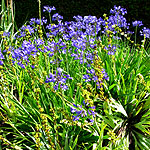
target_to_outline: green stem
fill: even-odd
[[[38,0],[39,4],[39,14],[40,24],[40,28],[41,26],[41,0]]]
[[[135,34],[135,45],[136,43],[136,37],[137,31],[137,27],[136,25]]]
[[[52,21],[51,16],[49,12],[50,23],[51,25]]]

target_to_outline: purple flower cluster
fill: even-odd
[[[36,25],[40,25],[40,19],[36,18],[38,19],[34,18],[31,18],[29,23],[31,24],[29,25],[24,25],[20,28],[18,33],[15,35],[14,39],[18,38],[18,39],[22,37],[25,37],[26,35],[30,35],[30,36],[34,34],[36,31],[37,33],[37,29]],[[46,20],[44,16],[41,20],[41,25],[43,25],[47,23],[47,18]]]
[[[52,10],[56,10],[57,9],[53,6],[54,7],[48,6],[44,6],[43,11],[43,12],[47,12],[46,11],[50,13],[51,13]]]
[[[3,32],[3,36],[8,37],[10,36],[10,32]]]
[[[59,24],[50,24],[46,26],[46,30],[47,28],[49,32],[46,33],[46,34],[48,38],[51,37],[55,36],[59,35],[57,36],[61,35],[61,37],[64,32],[65,28],[63,23],[61,22],[57,23]]]
[[[3,65],[3,59],[5,59],[1,51],[1,48],[0,51],[0,65]]]
[[[30,21],[30,25],[33,27],[35,27],[36,23],[38,25],[40,25],[40,19],[36,18],[31,18]],[[47,23],[47,18],[46,20],[44,16],[41,20],[41,25],[43,25]]]
[[[86,37],[87,36],[91,37],[89,36],[95,37],[101,29],[102,22],[103,22],[102,18],[98,19],[94,16],[86,16],[83,18],[80,16],[74,16],[74,19],[77,21],[66,22],[62,22],[60,21],[64,18],[62,16],[58,15],[58,13],[53,15],[53,20],[57,20],[59,21],[57,25],[56,24],[54,25],[51,24],[47,25],[47,29],[49,29],[51,31],[50,34],[54,32],[57,33],[55,36],[59,34],[59,33],[63,33],[62,37],[66,40],[77,40],[81,38],[82,39]]]
[[[143,25],[142,21],[136,21],[132,22],[132,24],[134,27],[137,26],[142,26]]]
[[[73,121],[75,121],[80,119],[80,117],[84,117],[87,116],[87,112],[86,111],[82,109],[82,105],[78,106],[77,105],[73,104],[74,107],[71,107],[71,113],[76,113],[76,115],[73,116]],[[74,108],[74,107],[76,107]],[[78,110],[79,109],[79,110]]]
[[[54,84],[54,88],[53,86],[54,90],[58,90],[59,86],[63,91],[64,89],[64,91],[68,89],[68,85],[67,87],[66,82],[67,79],[71,79],[73,78],[69,76],[71,75],[63,74],[63,69],[59,68],[57,68],[57,73],[55,70],[55,74],[50,73],[49,76],[48,78],[47,76],[45,83],[53,82]]]
[[[23,41],[21,46],[16,48],[12,47],[11,50],[11,54],[13,58],[13,63],[17,62],[18,64],[19,65],[23,68],[30,63],[30,56],[36,57],[39,51],[45,53],[50,57],[54,56],[56,52],[66,54],[67,50],[67,49],[66,42],[68,46],[68,41],[70,41],[69,46],[72,48],[68,49],[69,53],[70,51],[70,56],[75,58],[73,59],[78,60],[79,60],[81,64],[86,63],[89,67],[93,62],[94,56],[93,52],[95,48],[97,45],[96,39],[98,39],[97,35],[101,32],[103,27],[105,27],[105,23],[107,22],[100,17],[99,19],[95,16],[74,16],[75,21],[67,22],[62,22],[63,17],[57,13],[53,15],[52,20],[56,20],[59,22],[56,24],[50,24],[46,26],[47,34],[46,32],[47,38],[59,37],[57,41],[53,40],[45,42],[42,40],[37,38],[33,41],[26,39],[27,34],[30,37],[35,35],[38,29],[36,25],[40,25],[40,20],[33,17],[30,21],[30,25],[25,25],[20,29],[18,34],[16,34],[15,38],[19,39],[20,37],[22,42]],[[110,30],[113,24],[120,24],[121,27],[125,27],[126,21],[123,17],[126,13],[127,13],[125,9],[124,9],[120,7],[121,6],[117,7],[115,5],[114,10],[111,10],[112,16],[110,16],[108,20],[109,24],[108,23]],[[109,46],[105,48],[108,49],[108,53],[109,55],[113,55],[116,51],[115,46]],[[44,6],[43,12],[48,11],[49,13],[53,10],[56,10],[54,6],[52,7],[48,6]],[[47,18],[46,20],[43,16],[41,24],[42,25],[47,23]],[[50,62],[54,62],[52,59]]]
[[[37,37],[36,31],[38,32],[40,21],[39,19],[33,18],[30,21],[30,25],[25,25],[20,29],[18,34],[14,37],[20,41],[21,46],[11,47],[10,51],[13,58],[13,63],[17,62],[23,69],[26,65],[30,63],[30,57],[36,57],[38,52],[42,52],[47,54],[50,57],[54,56],[54,55],[59,53],[66,54],[67,50],[69,52],[71,57],[72,57],[76,60],[79,60],[81,64],[86,63],[89,67],[93,62],[94,56],[93,52],[94,52],[96,47],[98,47],[97,42],[98,36],[101,31],[102,34],[102,29],[107,30],[109,29],[115,33],[116,32],[112,25],[117,25],[120,27],[128,28],[128,25],[124,16],[128,12],[123,8],[114,6],[114,9],[111,9],[110,13],[112,14],[107,21],[102,19],[95,16],[90,16],[92,15],[81,17],[83,16],[74,16],[75,21],[66,22],[62,22],[63,17],[58,14],[59,13],[54,14],[52,18],[55,22],[56,19],[59,22],[56,24],[50,24],[46,26],[47,41],[37,38],[33,40],[29,37]],[[113,55],[117,48],[113,45],[109,45],[104,48],[108,51],[108,55]],[[48,6],[44,6],[43,12],[47,11],[50,13],[52,10],[56,10],[54,6],[52,7]],[[147,39],[149,36],[149,30],[145,28],[141,31],[141,35],[146,34]],[[47,20],[43,16],[42,20],[41,25],[47,24]],[[108,29],[105,29],[106,23],[108,21]],[[57,37],[57,40],[54,40],[53,37]],[[50,62],[54,62],[51,59]]]
[[[38,56],[39,52],[45,53],[50,57],[54,56],[55,53],[61,53],[66,54],[66,43],[62,41],[61,37],[57,42],[53,40],[51,42],[49,41],[45,42],[43,39],[37,38],[38,39],[30,40],[23,40],[22,45],[17,48],[15,48],[11,47],[11,53],[13,60],[13,64],[16,63],[23,68],[29,64],[30,62],[30,58],[32,57],[36,58],[34,57]],[[49,62],[53,63],[56,61],[54,60]],[[33,68],[34,68],[34,66],[30,66]],[[30,29],[30,27],[27,28]]]
[[[13,64],[17,62],[17,63],[21,68],[25,68],[25,65],[27,65],[31,62],[30,61],[29,57],[31,56],[35,57],[36,56],[38,51],[34,44],[30,41],[28,41],[24,40],[21,46],[22,47],[20,47],[16,49],[13,49],[12,47],[12,52],[11,52],[13,60]]]
[[[126,14],[127,14],[127,13],[126,9],[125,9],[120,6],[116,7],[115,5],[113,10],[112,8],[110,11],[110,12],[112,15],[108,17],[108,20],[106,20],[108,28],[105,28],[104,30],[104,34],[106,30],[109,30],[114,32],[115,33],[116,33],[115,28],[112,27],[115,25],[116,25],[121,28],[129,29],[129,25],[131,24],[127,23],[126,17],[125,19],[124,15]]]
[[[90,107],[92,106],[88,106],[89,104],[90,103],[85,103],[85,101],[83,101],[83,103],[85,107],[85,109],[83,109],[82,105],[77,105],[73,104],[74,107],[69,108],[71,109],[71,113],[75,114],[73,116],[73,121],[77,121],[81,118],[89,119],[91,123],[92,122],[93,123],[94,122],[93,118],[94,118],[96,113],[94,112],[96,111],[94,111],[96,107],[94,106]]]
[[[123,15],[127,14],[127,10],[123,8],[120,6],[117,7],[115,4],[114,9],[111,9],[110,12],[112,14],[119,14]]]
[[[110,55],[114,55],[116,51],[116,46],[114,45],[110,45],[110,44],[107,46],[105,46],[105,50],[106,50],[109,52],[106,54]]]
[[[97,75],[96,74],[94,69],[90,69],[92,70],[87,70],[87,74],[83,75],[83,79],[85,79],[85,82],[89,82],[92,81],[96,82],[98,88],[100,88],[100,83],[102,83],[102,80],[105,80],[103,79],[108,80],[109,80],[109,78],[106,72],[105,73],[105,69],[102,70],[103,77],[100,81]]]
[[[63,20],[63,16],[62,16],[57,13],[52,16],[52,21],[58,20],[56,21],[61,22]]]
[[[87,62],[87,60],[91,59],[93,57],[89,50],[86,54],[86,49],[90,47],[92,50],[95,46],[96,48],[95,39],[95,25],[93,24],[98,24],[94,21],[96,21],[96,17],[94,16],[87,16],[83,18],[80,16],[76,16],[78,17],[73,17],[79,22],[66,22],[64,23],[60,22],[56,25],[49,24],[46,28],[51,31],[46,33],[48,38],[50,37],[57,36],[58,34],[59,38],[61,36],[63,40],[67,41],[69,40],[71,41],[71,45],[75,51],[71,52],[71,56],[74,57],[75,60],[80,60],[80,63]],[[97,26],[97,34],[100,29],[99,30]],[[85,30],[84,32],[81,30]],[[95,20],[92,20],[93,19]],[[86,55],[83,55],[84,54]]]
[[[140,31],[140,35],[143,36],[145,35],[146,38],[150,38],[150,29],[145,27],[141,30],[143,31]]]
[[[54,55],[55,53],[59,54],[58,53],[66,54],[66,43],[62,41],[61,37],[57,42],[53,40],[54,41],[49,42],[48,40],[48,44],[49,45],[45,46],[45,50],[47,53],[49,57],[55,56]]]
[[[16,34],[14,38],[16,39],[16,38],[20,39],[18,38],[25,37],[28,33],[30,36],[35,32],[33,27],[29,25],[23,25],[19,30],[18,34]]]

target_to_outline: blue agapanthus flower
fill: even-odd
[[[112,14],[119,14],[123,15],[127,14],[127,10],[124,8],[123,8],[120,6],[116,7],[118,6],[114,5],[114,9],[111,9],[110,12]]]
[[[142,21],[136,21],[132,22],[132,24],[134,27],[137,26],[142,26],[143,25]]]
[[[100,80],[99,82],[98,76],[96,74],[94,69],[89,70],[85,71],[88,73],[84,75],[83,74],[83,79],[85,79],[85,82],[89,82],[92,81],[96,82],[98,88],[100,88],[100,85],[99,84],[103,81]],[[104,79],[108,81],[109,80],[109,76],[108,75],[105,71],[105,69],[102,69],[103,78],[101,79]]]
[[[84,109],[82,105],[77,105],[73,104],[73,105],[70,109],[72,114],[73,114],[72,118],[73,116],[73,121],[78,121],[80,119],[85,118],[83,119],[88,119],[89,121],[93,123],[94,122],[93,118],[95,117],[96,113],[95,111],[96,107],[94,106],[89,106],[89,103],[85,103],[85,99],[83,102],[83,103],[86,108]]]
[[[57,9],[53,6],[44,6],[43,12],[47,12],[46,11],[50,13],[51,13],[52,10],[56,10]]]
[[[0,65],[3,65],[3,59],[5,59],[2,53],[1,54],[1,49],[0,51]]]
[[[62,19],[63,21],[63,16],[62,16],[57,13],[53,15],[52,18],[53,21],[57,20],[59,23]]]
[[[66,91],[68,88],[68,86],[66,84],[67,79],[72,79],[74,78],[70,77],[71,76],[63,73],[63,69],[61,68],[57,68],[57,72],[56,70],[54,74],[52,73],[49,74],[49,77],[47,77],[45,83],[53,82],[54,84],[53,88],[55,89],[53,90],[58,90],[59,88],[59,86],[62,90]]]
[[[140,31],[140,35],[143,36],[145,35],[146,38],[150,38],[150,29],[145,27],[141,30],[143,31]]]

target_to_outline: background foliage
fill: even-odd
[[[41,0],[42,9],[44,5],[55,6],[57,10],[56,10],[59,14],[63,16],[65,21],[69,21],[72,20],[73,16],[79,15],[83,16],[90,15],[94,15],[97,17],[101,17],[104,13],[108,14],[110,10],[114,5],[119,6],[119,5],[123,7],[124,8],[126,8],[128,13],[126,18],[127,18],[130,23],[130,21],[139,20],[143,21],[143,22],[146,27],[150,27],[150,14],[149,16],[150,8],[150,1],[146,0],[112,0],[114,1],[108,0],[83,0],[85,1],[77,0]],[[36,0],[14,0],[16,9],[16,20],[18,27],[21,27],[23,23],[24,23],[31,18],[36,17],[37,19],[38,15],[38,1]]]

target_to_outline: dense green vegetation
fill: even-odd
[[[90,150],[149,150],[150,146],[150,63],[150,50],[149,45],[150,33],[150,29],[145,27],[141,21],[133,21],[130,25],[127,21],[125,17],[127,13],[126,9],[119,6],[114,6],[110,11],[109,15],[105,14],[99,18],[92,16],[74,16],[72,21],[63,21],[63,16],[59,15],[55,7],[45,6],[41,9],[40,0],[39,3],[39,18],[32,18],[23,25],[19,30],[15,32],[14,16],[10,8],[6,8],[3,0],[1,6],[1,12],[2,16],[0,24],[1,28],[0,35],[0,149],[33,150],[35,149],[44,150],[48,149],[53,150],[77,150],[81,149]],[[141,35],[142,41],[137,43],[137,35]],[[49,17],[49,18],[41,16],[41,11]],[[135,31],[130,31],[131,26]]]

